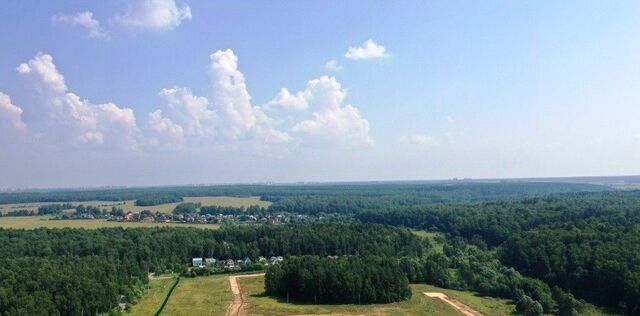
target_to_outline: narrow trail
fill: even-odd
[[[448,297],[446,294],[439,292],[424,292],[423,294],[428,297],[432,298],[436,298],[441,300],[448,304],[461,313],[466,316],[484,316],[484,315],[475,310],[468,306],[453,298]]]
[[[247,303],[239,285],[236,278],[253,277],[264,276],[264,273],[260,273],[258,274],[254,274],[240,275],[230,276],[229,281],[232,293],[232,301],[227,310],[225,316],[242,316],[246,315],[245,307]]]

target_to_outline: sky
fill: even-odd
[[[0,7],[0,189],[30,188],[320,181],[417,180],[460,178],[497,178],[640,174],[640,18],[639,1],[374,1],[197,1],[193,0],[37,1],[1,1]]]

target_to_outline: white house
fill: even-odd
[[[202,267],[203,265],[203,259],[201,258],[192,258],[192,266],[195,267]]]
[[[205,265],[209,266],[212,265],[216,264],[217,260],[213,258],[205,258]]]

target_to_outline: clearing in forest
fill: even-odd
[[[402,315],[425,316],[429,315],[460,316],[461,314],[450,305],[439,299],[426,297],[421,293],[436,290],[442,292],[439,288],[426,285],[416,284],[411,285],[413,295],[411,299],[402,302],[386,304],[358,305],[351,304],[329,305],[290,303],[264,295],[264,276],[253,277],[237,278],[243,301],[240,314],[230,316],[255,315],[355,315]],[[477,296],[470,292],[454,291],[450,296],[478,311],[488,315],[511,315],[514,309],[513,305],[507,300]]]
[[[163,277],[161,278],[151,278],[143,296],[137,303],[131,306],[130,315],[135,316],[141,316],[154,315],[157,310],[158,310],[175,281],[175,277]]]
[[[174,290],[165,307],[162,313],[163,316],[176,315],[176,316],[197,315],[224,315],[232,299],[230,286],[226,275],[215,275],[211,276],[190,278],[181,278],[180,282]]]

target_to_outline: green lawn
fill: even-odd
[[[290,315],[313,314],[343,313],[358,314],[393,315],[402,315],[425,316],[430,315],[459,316],[459,314],[442,301],[425,297],[422,293],[428,291],[437,291],[444,292],[445,290],[426,285],[415,284],[411,286],[413,294],[410,300],[403,302],[388,304],[358,305],[322,305],[287,303],[264,295],[264,277],[253,277],[251,278],[238,278],[240,287],[247,295],[249,302],[249,315]],[[472,293],[463,292],[459,293],[450,293],[453,297],[487,315],[509,315],[514,308],[508,301],[492,298],[476,297]]]
[[[129,314],[135,316],[142,316],[153,315],[157,311],[164,300],[169,290],[175,281],[175,278],[167,278],[166,277],[159,279],[151,279],[148,286],[143,296],[136,304],[132,306]]]
[[[164,309],[162,315],[224,315],[231,301],[232,296],[229,283],[226,275],[217,275],[213,276],[190,278],[182,278],[180,282],[173,292]]]

